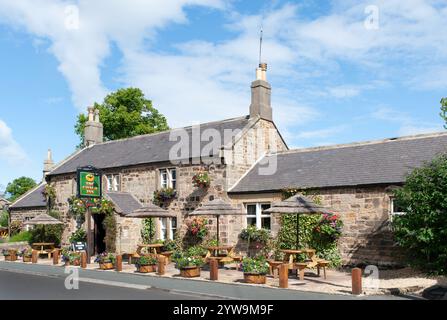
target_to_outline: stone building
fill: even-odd
[[[0,196],[0,212],[10,204],[10,202],[4,198]]]
[[[266,78],[266,64],[261,64],[257,71],[257,78],[251,85],[252,97],[248,115],[240,117],[115,141],[103,142],[103,131],[98,112],[90,108],[85,131],[86,147],[76,152],[46,172],[46,183],[54,187],[56,191],[55,207],[62,213],[66,224],[64,240],[78,227],[69,214],[68,199],[76,193],[76,171],[78,167],[90,165],[102,170],[105,197],[114,203],[117,223],[116,250],[122,252],[134,251],[141,238],[141,220],[126,217],[130,212],[152,202],[154,191],[169,187],[177,190],[177,196],[165,207],[177,213],[177,218],[156,220],[156,238],[172,238],[175,233],[185,234],[189,213],[205,201],[218,197],[228,201],[246,212],[246,216],[221,216],[220,221],[220,238],[223,243],[237,244],[240,231],[249,224],[271,229],[274,234],[279,231],[279,216],[270,216],[263,213],[274,201],[281,200],[281,190],[285,188],[313,188],[321,197],[323,202],[341,215],[346,227],[339,245],[345,263],[361,263],[392,264],[396,262],[395,248],[388,222],[398,210],[393,204],[391,192],[394,188],[401,186],[408,172],[447,149],[447,134],[435,134],[319,148],[290,150],[274,123],[271,102],[271,87]],[[37,188],[11,205],[11,219],[23,219],[28,215],[33,216],[35,207],[24,206],[39,193]],[[207,171],[211,179],[210,188],[204,189],[193,186],[192,177],[200,171]],[[104,235],[99,216],[93,222],[97,251],[104,250],[100,244]],[[215,233],[215,221],[210,230]]]

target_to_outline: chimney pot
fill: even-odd
[[[85,146],[90,146],[99,143],[103,143],[103,126],[100,121],[99,114],[99,110],[93,107],[88,107],[88,120],[85,125],[84,134],[84,142]]]
[[[252,95],[250,109],[250,116],[251,118],[259,116],[266,120],[273,121],[272,117],[271,98],[271,87],[267,80],[266,74],[267,68],[267,63],[260,63],[258,68],[256,70],[256,80],[252,83],[251,87]]]

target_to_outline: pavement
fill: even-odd
[[[55,299],[59,300],[72,299],[129,299],[133,300],[140,299],[150,300],[161,299],[165,300],[212,299],[273,300],[400,300],[406,298],[397,296],[383,295],[371,295],[359,296],[330,294],[293,290],[243,285],[234,283],[224,283],[152,276],[128,273],[121,273],[114,271],[101,271],[75,268],[79,275],[79,289],[67,290],[65,286],[66,279],[70,274],[65,273],[66,269],[60,266],[56,266],[0,261],[0,299]]]

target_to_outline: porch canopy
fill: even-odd
[[[296,249],[299,250],[299,214],[331,214],[332,212],[329,208],[319,205],[315,203],[311,200],[303,195],[297,194],[285,200],[278,202],[272,204],[271,208],[265,210],[262,212],[270,214],[274,213],[285,214],[296,214],[297,227],[296,242]]]
[[[52,217],[47,214],[41,214],[26,222],[25,223],[25,224],[32,225],[57,225],[62,224],[64,223]]]
[[[175,218],[178,216],[175,212],[164,209],[151,203],[150,204],[135,210],[131,213],[125,216],[127,218],[142,218],[140,219],[149,218]],[[153,240],[152,238],[151,241]]]
[[[202,215],[207,216],[216,216],[217,220],[217,243],[219,246],[219,219],[221,215],[242,215],[246,214],[239,209],[232,206],[230,202],[219,198],[214,199],[205,203],[194,211],[188,214],[192,216],[198,216]]]

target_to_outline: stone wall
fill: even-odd
[[[393,235],[390,228],[390,193],[388,187],[375,187],[351,188],[337,188],[320,190],[314,194],[321,198],[322,204],[333,209],[335,213],[339,213],[344,224],[343,234],[339,242],[339,246],[344,265],[369,264],[384,266],[400,264],[402,260],[402,253],[393,240]],[[259,202],[274,202],[281,199],[281,193],[261,194],[231,195],[232,201],[236,204]],[[276,235],[280,228],[280,215],[275,213],[272,217],[272,235]],[[246,221],[243,221],[243,226],[246,226]]]
[[[10,211],[11,221],[18,221],[22,222],[22,223],[35,217],[39,215],[39,214],[46,213],[48,209],[40,207],[35,207],[37,208],[32,208],[12,209],[11,207]]]

